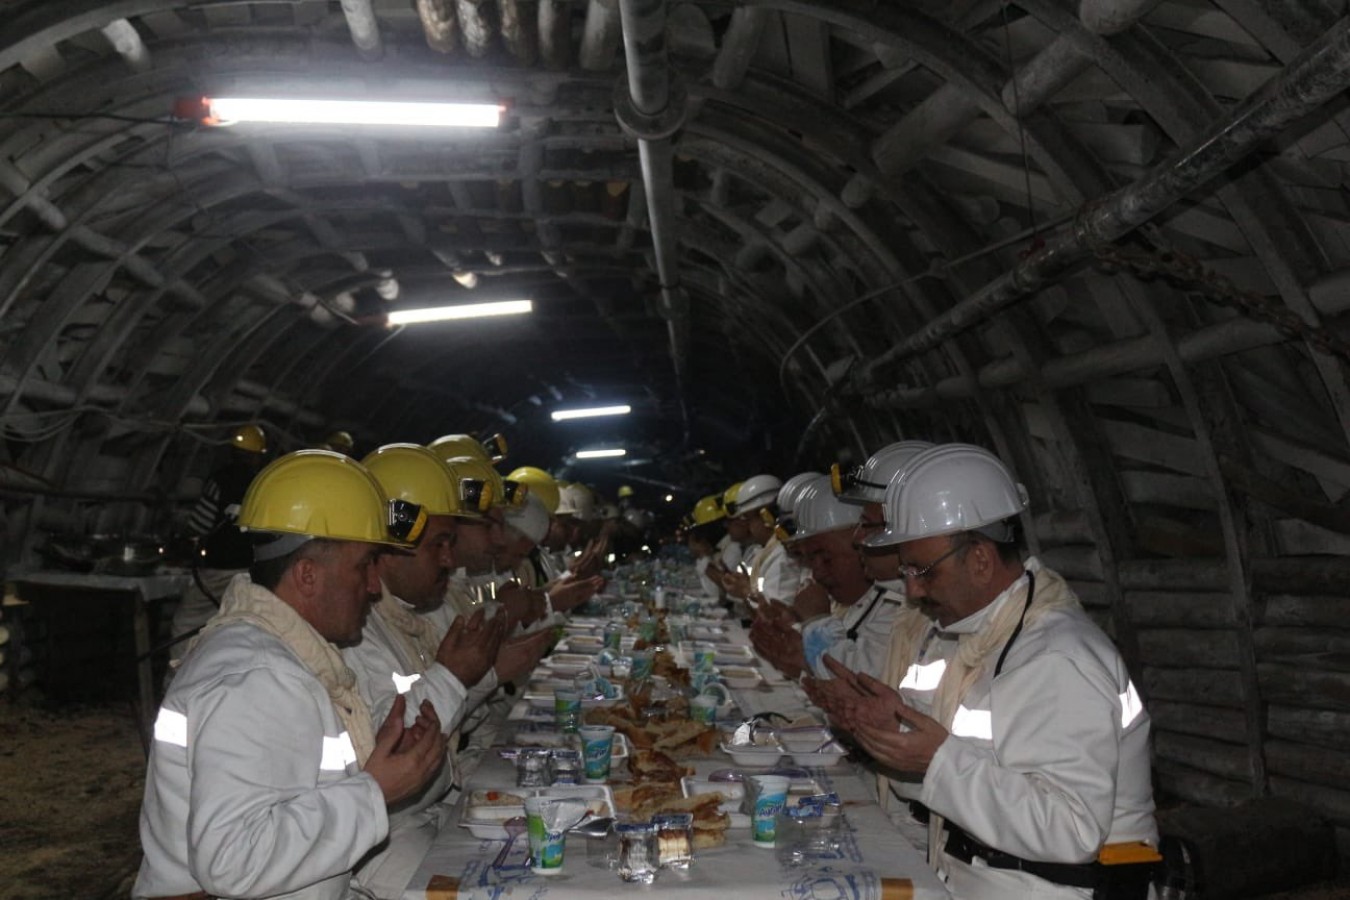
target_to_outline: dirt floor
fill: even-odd
[[[9,900],[54,900],[58,898],[96,898],[128,896],[140,857],[137,823],[144,778],[145,756],[128,706],[67,710],[59,715],[0,699],[0,896]]]
[[[57,713],[0,697],[0,900],[99,900],[128,897],[140,859],[137,822],[146,762],[129,706],[115,705],[66,709]],[[1266,900],[1348,900],[1350,886],[1327,884],[1269,896]]]

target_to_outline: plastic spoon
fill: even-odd
[[[499,853],[490,867],[497,869],[503,866],[517,837],[527,831],[527,820],[523,815],[505,819],[502,824],[507,834],[507,840]]]

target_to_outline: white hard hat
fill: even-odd
[[[798,494],[795,511],[796,530],[791,540],[797,541],[823,533],[846,528],[853,529],[861,518],[862,508],[855,504],[845,504],[833,494],[828,476],[819,475]]]
[[[561,488],[559,505],[556,511],[556,515],[573,515],[578,521],[590,521],[596,519],[596,503],[593,493],[585,485],[578,483],[572,483]]]
[[[887,546],[937,536],[984,529],[1020,514],[1030,504],[1025,487],[1015,481],[1008,468],[990,451],[970,444],[947,444],[936,446],[913,457],[886,491],[884,501],[886,526],[865,540],[867,546]],[[995,540],[1008,541],[1011,533],[990,534]]]
[[[603,520],[614,520],[620,518],[620,509],[616,504],[607,502],[599,506],[598,515]]]
[[[540,543],[548,533],[550,516],[544,501],[539,497],[532,493],[527,495],[524,505],[508,508],[505,513],[505,521],[508,526],[515,529],[535,544]]]
[[[835,492],[843,502],[860,505],[872,502],[883,502],[887,487],[915,455],[934,447],[933,443],[916,440],[907,440],[890,444],[873,454],[864,464],[849,472],[843,473],[837,463],[832,467],[831,474]]]
[[[771,474],[762,474],[751,477],[740,484],[734,503],[734,509],[728,510],[733,515],[738,515],[773,504],[776,500],[782,484],[781,480]]]
[[[803,496],[805,490],[809,484],[817,479],[825,477],[822,473],[809,471],[794,475],[784,482],[777,495],[777,505],[781,516],[794,514],[797,501]]]

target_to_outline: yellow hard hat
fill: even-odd
[[[237,524],[245,530],[389,545],[408,548],[419,538],[427,516],[419,506],[402,500],[390,501],[373,475],[364,466],[339,453],[321,450],[300,450],[273,461],[253,479],[242,502]],[[255,555],[260,559],[268,558],[259,551]]]
[[[422,506],[429,515],[473,516],[478,514],[476,510],[468,510],[461,494],[462,484],[447,464],[426,448],[410,443],[399,443],[382,446],[361,461],[379,483],[389,498],[405,500]]]
[[[722,501],[724,509],[728,511],[734,509],[734,505],[740,488],[743,482],[737,482],[726,489],[722,495]]]
[[[617,495],[619,499],[623,499],[634,496],[634,489],[628,485],[622,485],[618,488]]]
[[[698,500],[693,509],[691,518],[692,524],[696,526],[708,524],[717,521],[726,517],[726,512],[723,504],[721,495],[713,494]]]
[[[230,443],[233,447],[247,452],[261,454],[266,452],[267,448],[266,434],[258,424],[248,424],[235,429],[230,438]]]
[[[354,440],[351,434],[344,430],[333,431],[324,441],[324,448],[349,455],[350,455],[354,448]]]
[[[559,506],[560,496],[560,489],[556,480],[547,472],[539,468],[531,466],[523,466],[517,468],[507,476],[509,480],[528,485],[531,493],[541,500],[550,515],[554,514]]]
[[[485,462],[492,462],[492,458],[482,443],[472,436],[467,434],[448,434],[436,439],[426,447],[443,460],[461,457],[471,457],[479,459]]]

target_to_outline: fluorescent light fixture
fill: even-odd
[[[616,458],[626,456],[626,449],[622,448],[613,448],[611,449],[598,449],[577,451],[575,456],[578,460],[587,459]]]
[[[674,498],[673,494],[667,494],[664,498],[666,503],[674,502]]]
[[[551,417],[554,422],[586,418],[608,416],[625,415],[631,413],[631,405],[619,405],[551,411]]]
[[[240,122],[260,122],[294,124],[403,126],[438,128],[469,127],[495,128],[499,126],[502,109],[498,104],[289,98],[255,98],[227,97],[206,99],[210,117],[222,125]]]
[[[522,314],[532,312],[533,306],[531,300],[518,300],[454,305],[417,309],[409,309],[392,311],[387,314],[387,320],[389,325],[402,325],[451,320]]]

